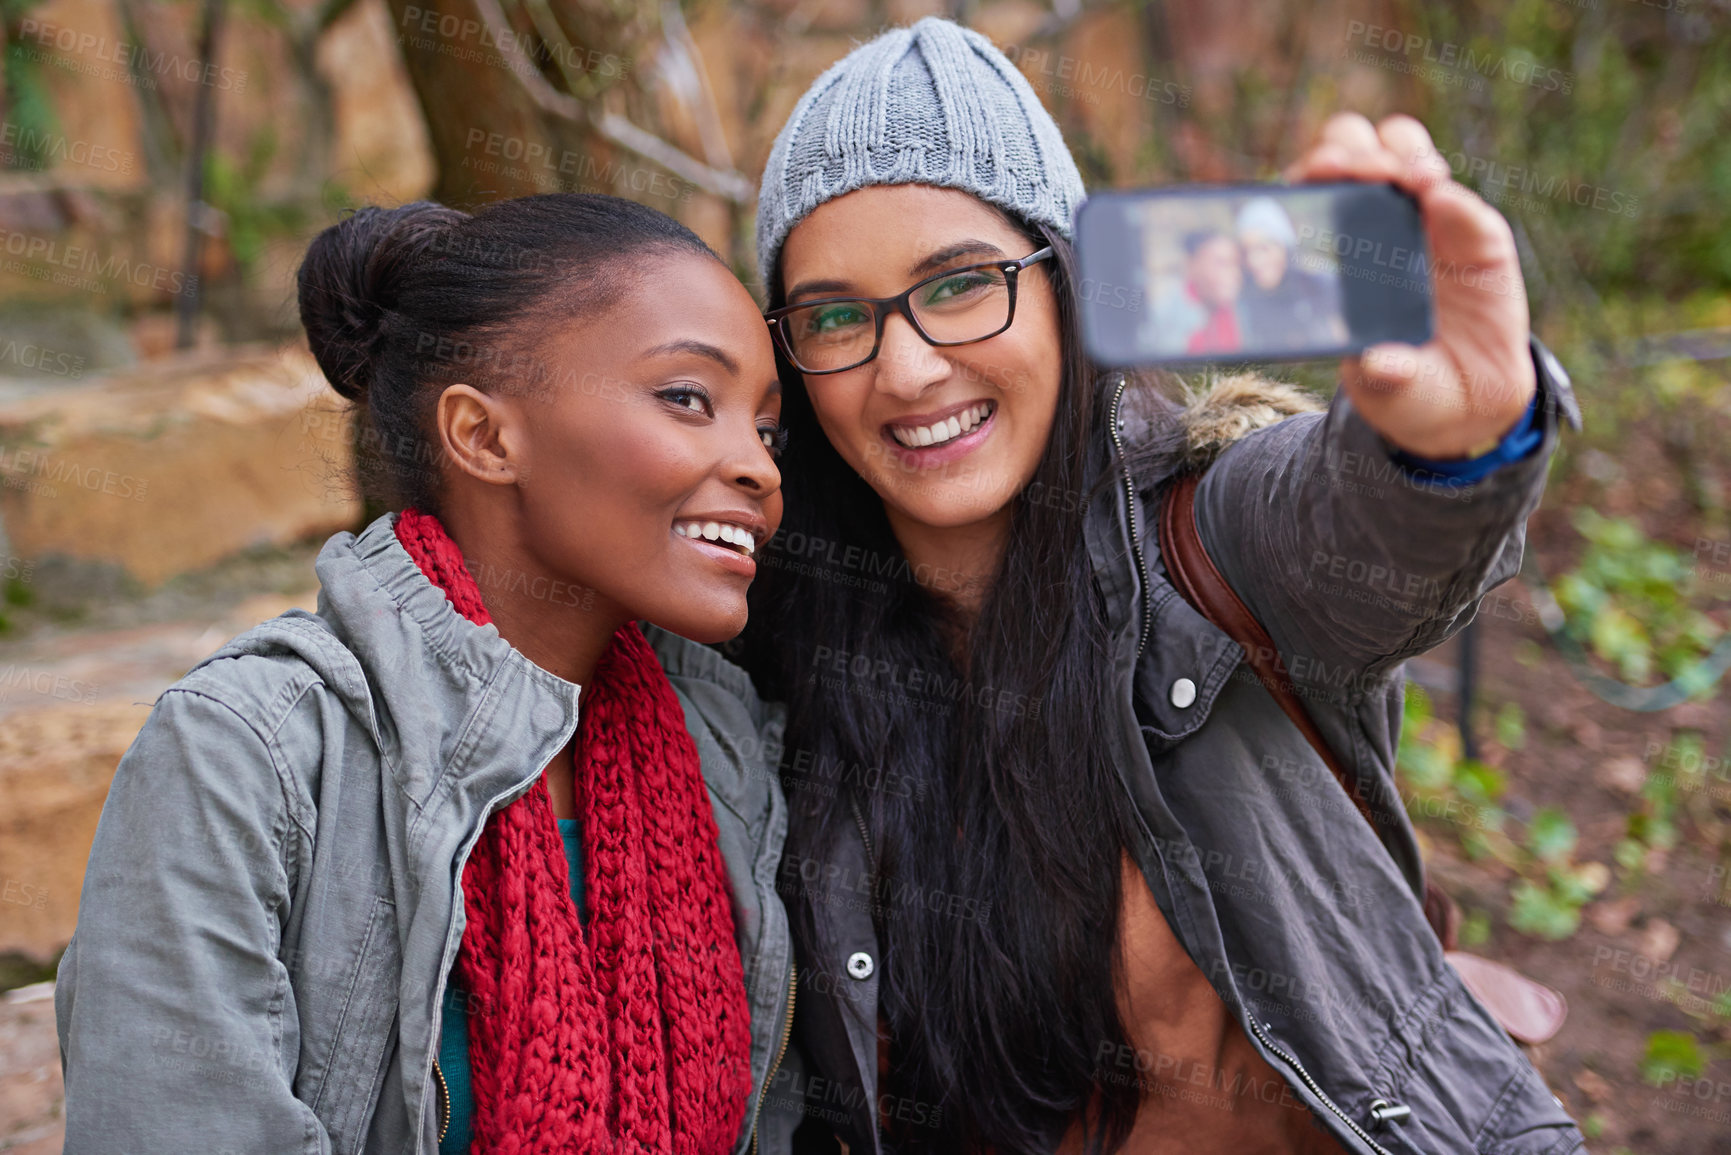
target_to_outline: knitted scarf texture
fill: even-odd
[[[750,1087],[748,1005],[717,832],[693,739],[667,676],[634,622],[617,631],[581,699],[574,772],[583,842],[585,926],[571,898],[567,863],[544,780],[489,818],[463,870],[466,920],[456,967],[466,992],[474,1111],[472,1153],[633,1152],[710,1155],[729,1151],[740,1130]],[[491,620],[461,553],[435,516],[411,508],[397,518],[396,536],[424,573],[467,619],[481,626]]]

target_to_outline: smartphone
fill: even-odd
[[[1255,184],[1196,186],[1100,193],[1081,205],[1076,224],[1083,345],[1099,365],[1184,365],[1211,362],[1286,361],[1347,356],[1382,341],[1424,344],[1432,335],[1431,265],[1417,203],[1393,184],[1342,182],[1296,185]]]

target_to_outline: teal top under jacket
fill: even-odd
[[[467,1025],[464,1009],[465,996],[454,974],[447,985],[443,1003],[441,1032],[437,1060],[445,1081],[449,1098],[449,1124],[438,1148],[440,1155],[466,1155],[471,1145],[472,1100]],[[569,870],[571,894],[581,920],[586,917],[582,895],[583,879],[579,824],[576,819],[557,819]]]

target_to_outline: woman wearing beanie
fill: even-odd
[[[1438,644],[1471,616],[1482,593],[1513,574],[1561,420],[1578,421],[1564,375],[1530,338],[1510,229],[1496,213],[1449,179],[1417,122],[1336,117],[1290,175],[1299,180],[1394,180],[1418,198],[1438,268],[1472,271],[1436,281],[1436,340],[1422,348],[1344,362],[1340,390],[1324,412],[1289,387],[1236,377],[1184,410],[1137,382],[1095,369],[1079,347],[1071,217],[1085,191],[1058,131],[1017,69],[979,35],[934,18],[863,45],[814,82],[779,135],[762,182],[757,245],[788,388],[787,518],[758,586],[743,651],[762,691],[787,703],[790,831],[781,875],[802,969],[796,1040],[802,1133],[852,1151],[1225,1153],[1308,1152],[1561,1155],[1582,1137],[1525,1057],[1465,987],[1425,919],[1419,853],[1393,782],[1405,658]],[[1382,819],[1367,824],[1233,644],[1174,590],[1157,543],[1155,514],[1172,478],[1205,468],[1195,505],[1202,538],[1226,579],[1270,634],[1329,745],[1351,757]]]
[[[1339,348],[1347,343],[1348,336],[1341,314],[1339,279],[1300,267],[1297,256],[1298,234],[1285,210],[1270,196],[1251,199],[1239,211],[1235,220],[1237,241],[1243,255],[1244,275],[1239,307],[1244,318],[1246,347],[1256,349],[1300,349]]]
[[[744,673],[705,647],[741,629],[756,550],[779,523],[780,388],[767,332],[748,292],[697,236],[658,212],[617,198],[558,194],[504,202],[472,215],[430,204],[361,211],[315,239],[299,274],[300,316],[330,384],[358,405],[394,512],[324,545],[317,614],[294,610],[230,641],[162,695],[118,769],[95,837],[73,941],[60,965],[55,997],[66,1082],[67,1152],[729,1152],[787,1150],[787,1137],[758,1127],[757,1108],[784,1050],[793,997],[788,928],[773,886],[787,815],[764,747],[778,740],[782,718],[756,698]]]

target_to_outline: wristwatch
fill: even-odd
[[[1437,461],[1401,450],[1391,450],[1391,458],[1408,473],[1427,482],[1452,487],[1474,484],[1503,466],[1522,460],[1537,452],[1558,419],[1577,432],[1581,429],[1581,416],[1568,375],[1554,354],[1535,336],[1529,334],[1529,346],[1535,369],[1535,394],[1523,413],[1510,430],[1471,448],[1460,457]]]
[[[1568,374],[1553,352],[1535,335],[1529,334],[1529,344],[1535,368],[1540,408],[1548,419],[1560,417],[1574,433],[1582,430],[1582,415]]]

